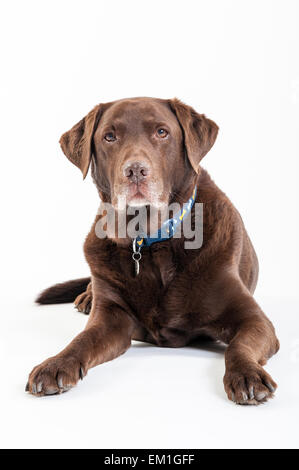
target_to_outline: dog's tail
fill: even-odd
[[[48,288],[42,292],[36,299],[36,303],[43,304],[70,303],[74,301],[77,296],[85,291],[92,278],[88,277],[69,281],[62,283],[57,284]]]

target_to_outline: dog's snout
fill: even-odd
[[[137,183],[145,179],[149,174],[149,169],[147,165],[145,163],[137,161],[136,161],[129,163],[124,169],[124,176],[125,176],[132,182]]]

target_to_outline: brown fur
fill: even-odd
[[[59,283],[45,290],[37,297],[36,302],[40,304],[45,304],[66,303],[73,302],[75,298],[81,294],[83,290],[85,291],[90,283],[90,278],[83,278],[79,279],[73,280],[63,283]]]
[[[38,395],[56,393],[67,390],[86,374],[89,368],[119,356],[130,346],[132,339],[150,342],[159,346],[181,347],[204,335],[226,343],[224,386],[229,399],[241,404],[259,404],[272,397],[277,385],[261,366],[280,348],[272,324],[259,307],[253,297],[258,275],[258,264],[256,256],[239,214],[227,197],[213,182],[207,172],[200,167],[200,161],[214,143],[218,129],[215,123],[178,100],[162,100],[146,98],[135,98],[98,106],[61,138],[61,146],[67,157],[80,168],[85,177],[91,162],[93,178],[102,201],[116,203],[117,196],[129,185],[123,170],[131,162],[142,160],[150,174],[140,184],[144,194],[150,198],[149,185],[155,185],[162,202],[187,202],[196,183],[198,188],[197,201],[204,203],[204,243],[198,250],[184,250],[184,238],[174,238],[143,248],[140,274],[137,278],[133,273],[131,239],[99,238],[94,234],[98,216],[85,242],[84,251],[91,270],[91,281],[85,292],[86,278],[82,284],[82,291],[73,290],[71,285],[65,287],[66,298],[74,300],[79,310],[90,314],[86,328],[62,352],[39,365],[30,374],[27,390]],[[113,144],[105,142],[102,137],[113,125],[119,137]],[[153,126],[158,124],[170,130],[166,140],[158,139]],[[55,292],[49,289],[37,299],[42,304]]]

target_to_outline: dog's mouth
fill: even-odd
[[[117,188],[114,199],[115,203],[113,204],[116,209],[121,209],[123,210],[126,206],[133,207],[152,206],[157,208],[166,204],[167,204],[167,201],[163,201],[162,192],[159,187],[160,185],[155,184],[152,182],[142,182],[138,183],[133,182],[123,185]]]
[[[132,183],[128,185],[127,194],[127,203],[130,205],[135,205],[136,202],[137,204],[138,205],[143,205],[147,202],[148,204],[151,200],[151,195],[147,184],[140,184]]]

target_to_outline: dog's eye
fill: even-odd
[[[157,131],[157,135],[161,138],[163,138],[167,137],[168,133],[165,129],[161,128],[160,127]]]
[[[104,139],[108,142],[112,142],[116,140],[116,137],[114,133],[112,132],[108,132],[110,133],[105,134]]]

